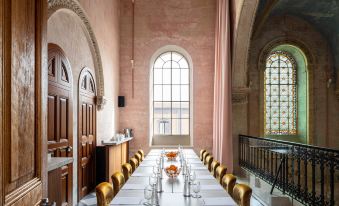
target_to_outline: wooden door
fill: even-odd
[[[46,114],[47,102],[47,45],[46,40],[47,0],[0,0],[0,77],[0,168],[0,205],[30,206],[39,204],[43,196],[46,197],[47,183],[47,134]]]
[[[78,152],[78,160],[79,164],[78,169],[79,173],[78,175],[79,195],[79,199],[80,199],[89,193],[95,186],[95,158],[96,136],[96,106],[95,101],[96,89],[95,82],[93,76],[88,68],[84,68],[81,72],[79,79],[79,109],[78,130],[79,136],[78,143],[79,141]]]
[[[72,92],[72,78],[70,65],[61,48],[54,44],[49,44],[48,47],[48,117],[48,152],[52,154],[53,157],[72,157],[73,155],[72,147],[73,141],[73,133]],[[59,193],[60,198],[50,201],[56,201],[58,205],[72,205],[72,186],[73,164],[69,164],[61,167],[61,175],[59,179],[61,187]]]

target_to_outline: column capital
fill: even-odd
[[[248,95],[250,91],[250,88],[246,87],[238,87],[236,88],[232,88],[232,104],[247,104],[248,102]]]

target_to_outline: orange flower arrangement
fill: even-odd
[[[166,156],[169,160],[175,160],[177,156],[178,153],[176,152],[170,151],[172,152],[168,152],[167,151]]]
[[[171,166],[165,168],[165,169],[167,176],[171,177],[173,178],[178,176],[181,170],[177,166],[173,165],[169,165]]]

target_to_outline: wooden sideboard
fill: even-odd
[[[112,182],[111,177],[112,174],[118,171],[121,171],[121,165],[127,162],[128,162],[129,146],[129,142],[134,138],[127,138],[123,140],[118,142],[105,142],[101,145],[96,147],[96,163],[97,161],[96,170],[96,180],[97,184],[101,183],[102,182]]]

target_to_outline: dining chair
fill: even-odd
[[[244,184],[236,184],[233,189],[233,198],[236,203],[240,206],[250,206],[250,201],[252,193],[252,190],[248,185]]]
[[[203,154],[207,152],[206,149],[202,149],[201,151],[200,149],[200,156],[199,156],[201,161],[205,160],[203,158]]]
[[[206,157],[209,155],[211,155],[206,151],[203,155],[203,164],[206,165],[207,165],[206,161]]]
[[[134,156],[138,161],[140,164],[142,160],[142,158],[141,154],[137,152],[137,153],[134,154]]]
[[[229,193],[232,198],[233,196],[233,189],[236,183],[237,177],[232,174],[225,174],[223,178],[222,179],[222,185],[225,190]]]
[[[114,196],[113,185],[107,182],[102,182],[96,186],[96,191],[97,205],[100,206],[109,206]]]
[[[215,160],[213,160],[213,162],[211,164],[211,171],[210,171],[214,178],[216,174],[215,175],[216,171],[216,169],[219,165],[220,167],[220,165],[219,161]]]
[[[140,148],[137,152],[141,155],[141,160],[143,161],[145,157],[144,151],[141,149]]]
[[[132,174],[132,168],[131,164],[127,163],[126,163],[122,165],[122,170],[125,180],[126,182]]]
[[[112,179],[114,191],[114,196],[116,195],[124,184],[125,183],[125,179],[123,173],[121,172],[115,172],[111,177]]]
[[[134,157],[131,157],[129,161],[130,165],[131,163],[132,168],[132,172],[134,172],[138,166],[139,164],[138,160]]]
[[[225,166],[221,165],[217,167],[216,171],[216,175],[215,177],[220,184],[222,185],[222,179],[225,174],[226,174],[227,168]]]
[[[206,155],[206,161],[208,168],[208,169],[211,173],[211,165],[213,161],[213,156],[212,155],[208,155],[207,157]]]

